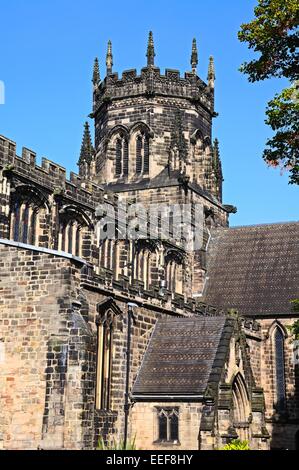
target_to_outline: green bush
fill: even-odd
[[[299,340],[299,320],[296,320],[291,326],[287,326],[287,328],[294,337],[295,340]],[[297,299],[295,299],[290,302],[293,304],[293,311],[295,312],[299,312],[299,300]]]
[[[219,450],[238,450],[236,451],[243,450],[250,450],[249,446],[248,441],[242,441],[238,439],[234,439],[229,443],[227,444],[222,448]]]
[[[125,441],[121,440],[117,442],[114,439],[112,443],[106,444],[105,443],[102,437],[100,438],[98,443],[97,450],[111,451],[112,450],[136,450],[136,445],[135,443],[136,439],[136,435],[132,441],[127,441],[126,445],[125,447],[124,442]]]

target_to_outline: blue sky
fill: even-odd
[[[261,157],[265,141],[272,133],[264,123],[266,103],[286,84],[280,80],[273,80],[252,84],[237,70],[240,64],[251,55],[246,46],[238,41],[237,32],[241,23],[251,19],[256,0],[215,0],[211,2],[200,0],[115,0],[110,2],[99,0],[12,0],[1,4],[0,49],[0,80],[5,82],[6,98],[5,105],[0,105],[0,133],[17,142],[19,154],[23,145],[37,152],[39,158],[45,156],[73,171],[77,170],[76,165],[82,137],[83,122],[91,111],[91,76],[94,57],[99,57],[103,78],[107,39],[112,39],[115,71],[145,66],[145,56],[148,31],[153,29],[156,51],[156,64],[161,68],[177,68],[183,72],[190,69],[190,56],[192,37],[197,37],[199,49],[199,75],[206,80],[209,55],[214,55],[216,67],[216,110],[220,115],[214,122],[213,138],[219,138],[225,180],[224,185],[224,202],[238,206],[238,214],[231,216],[231,225],[241,225],[298,220],[298,186],[288,185],[288,177],[277,170],[267,168]]]

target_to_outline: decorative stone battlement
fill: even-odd
[[[66,169],[60,165],[44,157],[42,158],[40,167],[36,162],[36,154],[33,150],[23,147],[21,157],[17,155],[15,142],[1,135],[0,136],[0,165],[5,175],[16,173],[28,178],[33,182],[49,190],[55,196],[63,196],[71,198],[85,204],[94,206],[102,202],[109,200],[105,194],[103,187],[92,181],[84,179],[74,172],[70,172],[70,178],[67,179]],[[113,200],[117,201],[117,195],[113,195]]]
[[[192,72],[186,72],[182,78],[179,70],[165,69],[165,75],[161,74],[160,69],[156,67],[146,67],[141,70],[140,76],[135,69],[127,70],[122,73],[122,78],[119,78],[118,73],[112,73],[96,86],[94,92],[94,103],[93,114],[96,114],[103,104],[106,104],[113,100],[125,99],[131,97],[144,96],[150,98],[156,96],[165,96],[186,99],[196,103],[197,102],[213,115],[214,111],[214,96],[213,89]]]

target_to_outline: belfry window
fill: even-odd
[[[116,139],[115,148],[115,175],[118,176],[123,176],[121,175],[127,176],[129,168],[128,169],[129,161],[128,140],[125,138],[123,134],[120,134],[118,138]]]
[[[108,410],[111,406],[111,383],[112,361],[113,326],[113,315],[109,313],[106,314],[104,319],[98,326],[98,342],[97,365],[97,379],[96,402],[96,407],[99,409]]]
[[[136,173],[137,175],[142,174],[148,174],[149,172],[149,138],[146,134],[142,132],[142,133],[138,134],[136,138]]]
[[[178,443],[179,439],[179,408],[157,408],[158,422],[158,433],[157,440],[161,442],[167,442]]]
[[[285,375],[284,352],[284,335],[280,327],[276,327],[274,334],[274,343],[275,365],[275,383],[276,387],[275,388],[276,402],[275,404],[277,409],[280,410],[285,407]]]

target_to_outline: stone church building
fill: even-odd
[[[288,327],[297,319],[291,301],[299,297],[299,222],[229,228],[229,214],[236,211],[235,207],[222,202],[222,171],[218,141],[212,138],[215,76],[213,58],[210,59],[207,83],[197,76],[198,56],[195,39],[192,46],[191,70],[182,77],[177,70],[166,69],[164,74],[156,67],[153,37],[150,32],[147,50],[147,64],[139,74],[134,70],[124,71],[121,77],[113,71],[112,45],[108,42],[106,78],[101,79],[97,58],[93,70],[93,100],[94,140],[86,122],[77,172],[67,179],[64,167],[45,158],[37,165],[35,152],[25,147],[18,156],[15,142],[0,135],[0,448],[8,449],[94,449],[101,438],[107,443],[136,440],[137,449],[211,450],[220,448],[232,439],[248,440],[252,449],[299,449],[298,366],[294,357],[294,339]],[[173,236],[183,220],[175,214],[174,207],[190,207],[190,233],[196,235],[195,207],[202,207],[202,244],[193,250],[188,249],[186,238]],[[122,205],[132,209],[140,203],[144,208],[143,223],[134,227],[136,237],[125,236],[126,230],[136,219],[133,210],[125,221],[114,223],[113,214],[119,214]],[[154,233],[148,234],[151,208],[169,207],[169,237],[164,237],[165,228],[162,216],[157,217]],[[102,236],[113,230],[114,237]]]

